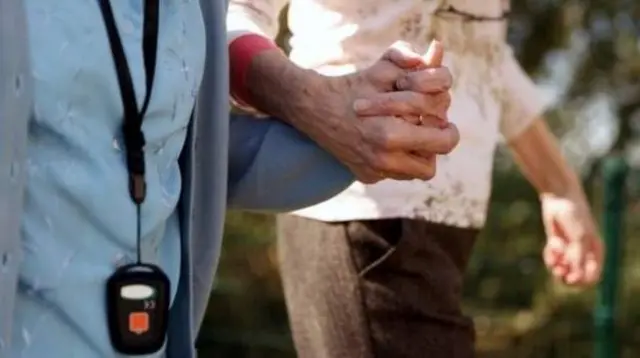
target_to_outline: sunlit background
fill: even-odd
[[[496,162],[493,197],[488,224],[479,241],[467,276],[465,292],[467,311],[476,319],[479,357],[512,358],[594,357],[599,358],[640,357],[640,291],[640,215],[640,149],[638,132],[640,125],[640,0],[567,1],[539,0],[513,0],[509,39],[525,68],[536,80],[552,105],[548,118],[556,134],[561,137],[563,150],[582,175],[597,219],[616,218],[616,209],[624,207],[620,255],[612,267],[620,267],[618,286],[609,291],[620,293],[613,300],[616,320],[613,340],[594,328],[597,290],[572,291],[550,280],[541,261],[543,238],[536,195],[515,168],[506,152],[499,152]],[[202,357],[295,357],[279,279],[272,217],[267,216],[230,213],[227,222],[225,244],[215,290],[199,343]],[[603,173],[606,163],[617,157],[623,157],[630,168],[623,184],[614,184],[613,189],[624,189],[622,202],[616,201],[615,192],[605,195]],[[608,240],[615,240],[615,225],[606,230]],[[287,33],[285,25],[279,40],[286,44]],[[612,271],[606,282],[615,284],[616,273]],[[596,354],[597,341],[606,353]],[[610,348],[609,343],[618,348],[619,356]],[[605,202],[610,203],[608,211],[604,210]]]

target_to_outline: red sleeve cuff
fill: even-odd
[[[254,57],[264,51],[278,48],[276,44],[271,40],[260,35],[254,34],[246,34],[234,39],[229,45],[230,73],[230,86],[231,96],[239,103],[245,105],[250,104],[249,92],[246,83],[246,78],[249,67]]]

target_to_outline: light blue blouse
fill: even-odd
[[[104,288],[106,280],[116,267],[135,258],[135,208],[128,194],[121,130],[123,112],[118,85],[107,37],[97,1],[51,0],[25,0],[27,13],[34,85],[34,113],[29,130],[25,208],[22,229],[24,257],[19,278],[19,290],[14,313],[12,357],[33,358],[85,358],[117,356],[109,344],[104,313]],[[169,276],[175,295],[180,269],[180,231],[176,207],[181,193],[181,179],[178,159],[186,138],[187,127],[203,72],[205,52],[205,33],[199,2],[195,0],[161,0],[157,67],[153,93],[143,128],[147,141],[146,151],[148,194],[142,208],[143,245],[142,256],[144,261],[159,264]],[[145,78],[141,45],[143,13],[141,0],[111,1],[140,104],[145,96]]]

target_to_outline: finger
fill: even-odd
[[[385,174],[388,178],[396,180],[414,180],[412,179],[429,180],[435,176],[436,170],[436,164],[435,157],[429,159],[409,153],[401,152],[392,152],[379,155],[372,159],[373,166],[380,172]]]
[[[579,242],[575,243],[571,243],[568,248],[567,252],[565,254],[565,259],[569,266],[569,271],[566,277],[566,282],[569,284],[576,284],[583,280],[584,276],[584,267],[586,260],[586,251],[583,243]]]
[[[383,55],[381,59],[390,62],[395,65],[402,69],[411,69],[422,66],[426,66],[425,59],[421,55],[414,51],[408,43],[399,41],[393,44]]]
[[[435,154],[449,154],[459,142],[459,133],[456,126],[451,123],[447,123],[446,127],[442,128],[429,127],[425,126],[412,126],[405,123],[403,127],[397,126],[394,131],[392,127],[387,135],[387,143],[385,143],[390,149],[429,152]]]
[[[386,178],[380,173],[378,173],[368,168],[364,169],[361,168],[357,170],[352,170],[357,180],[365,184],[374,184]]]
[[[354,175],[357,180],[363,183],[368,184],[374,184],[385,178],[382,176],[371,167],[362,163],[357,164],[346,164],[349,169]]]
[[[444,54],[444,48],[441,42],[437,41],[438,40],[433,40],[430,45],[424,57],[426,66],[432,68],[441,67],[442,65]]]
[[[398,116],[396,117],[414,125],[432,126],[438,128],[446,128],[447,123],[441,119],[434,116],[428,116],[430,115],[424,116],[411,115],[407,116]]]
[[[603,256],[604,252],[603,247],[601,240],[598,238],[591,243],[589,252],[587,253],[585,263],[585,281],[589,284],[593,284],[597,283],[600,279],[602,271],[603,260]]]
[[[397,117],[405,121],[414,125],[422,125],[423,119],[421,116],[417,115],[410,115],[406,116],[399,116]]]
[[[427,68],[416,71],[406,72],[398,77],[395,85],[398,90],[405,90],[426,93],[437,93],[447,91],[451,88],[453,81],[450,71],[445,67],[438,67],[436,68]]]
[[[551,272],[553,276],[560,280],[564,281],[564,277],[565,277],[569,270],[569,266],[562,264],[558,264],[551,268]]]
[[[440,118],[436,116],[428,115],[423,116],[419,117],[420,123],[420,125],[425,126],[430,126],[435,128],[446,129],[448,125],[448,120],[446,117],[446,112],[445,114],[445,118]]]
[[[562,239],[555,237],[549,237],[543,251],[543,260],[546,266],[550,268],[554,267],[556,265],[561,262],[562,257],[563,245]]]
[[[594,233],[588,230],[585,222],[586,218],[580,215],[576,215],[575,211],[571,210],[567,210],[561,212],[556,221],[557,230],[565,234],[568,242],[567,251],[565,254],[566,258],[571,266],[571,272],[568,278],[569,281],[577,281],[581,280],[584,274],[584,268],[588,247],[595,236]]]
[[[600,280],[601,270],[601,263],[596,260],[595,257],[588,257],[585,264],[585,269],[584,280],[585,284],[591,285],[596,284]]]
[[[448,92],[444,92],[434,95],[427,95],[420,93],[408,91],[402,91],[400,92],[388,92],[375,94],[365,99],[359,99],[354,102],[353,108],[358,116],[394,116],[431,115],[446,121],[447,111],[450,105],[451,99]]]

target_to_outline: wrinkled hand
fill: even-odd
[[[541,200],[543,219],[547,240],[543,255],[544,262],[554,276],[569,285],[586,286],[594,284],[599,281],[602,268],[604,249],[588,205],[583,195],[577,194],[563,197],[551,195],[542,195]]]
[[[387,178],[402,180],[416,179],[429,180],[435,175],[435,162],[432,155],[449,153],[458,143],[459,135],[456,127],[450,123],[440,126],[417,126],[398,117],[401,116],[433,116],[446,122],[446,113],[450,103],[449,91],[452,81],[449,71],[443,67],[427,68],[426,62],[420,55],[405,48],[396,46],[391,48],[371,67],[353,74],[325,80],[325,93],[315,98],[314,115],[325,126],[308,134],[349,167],[361,182],[372,183]]]
[[[398,116],[416,125],[428,125],[443,128],[447,127],[447,110],[450,105],[451,99],[448,92],[438,91],[434,87],[432,83],[434,76],[445,75],[446,68],[442,67],[444,49],[440,41],[433,41],[423,59],[424,60],[396,81],[395,89],[401,92],[411,91],[433,95],[425,98],[426,102],[422,103],[423,107],[412,106],[410,101],[403,102],[402,97],[407,94],[395,92],[378,95],[372,105],[364,109],[357,108],[356,112],[360,116],[381,115]],[[396,45],[399,50],[411,54],[409,44],[400,43]]]

